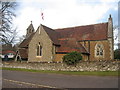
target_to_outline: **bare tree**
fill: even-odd
[[[17,3],[15,2],[2,2],[0,1],[1,8],[0,9],[0,39],[1,39],[3,43],[9,43],[14,42],[11,40],[15,40],[14,39],[13,35],[12,38],[10,38],[12,34],[16,32],[16,30],[13,30],[12,27],[12,23],[13,17],[17,16],[15,14],[15,9],[17,5]]]
[[[16,30],[18,29],[12,29],[12,33],[8,33],[4,34],[7,36],[5,38],[4,36],[2,40],[4,45],[4,43],[7,44],[14,44],[18,41],[17,38],[17,34],[18,34]]]
[[[26,35],[22,35],[19,39],[19,43],[20,43],[25,39]]]

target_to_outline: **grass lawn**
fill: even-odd
[[[29,69],[15,68],[7,68],[3,67],[2,70],[8,70],[17,71],[21,71],[34,72],[45,73],[49,73],[60,74],[73,75],[89,75],[102,76],[120,76],[120,70],[119,72],[117,71],[89,71],[91,72],[87,71],[56,71],[42,70],[35,70]]]

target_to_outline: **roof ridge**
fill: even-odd
[[[40,25],[44,27],[45,27],[53,31],[55,31],[55,30],[42,24]]]
[[[33,32],[29,37],[24,39],[19,45],[18,47],[21,47],[19,48],[23,47],[27,47],[27,43],[28,45],[29,43],[32,39],[35,34],[35,32]]]
[[[76,26],[63,28],[58,28],[54,30],[59,30],[62,29],[60,30],[65,29],[74,28],[83,27],[96,25],[105,24],[109,22],[105,22],[101,23],[93,24],[84,25]]]
[[[42,27],[48,35],[51,40],[52,40],[54,44],[59,45],[58,36],[58,32],[57,32],[54,30],[53,29],[41,24]]]

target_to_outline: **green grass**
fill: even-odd
[[[94,76],[92,75],[97,76],[118,76],[119,74],[117,73],[120,73],[120,70],[119,72],[117,71],[90,71],[92,72],[86,71],[56,71],[42,70],[36,70],[28,69],[14,68],[7,68],[3,67],[2,70],[6,70],[19,71],[33,72],[46,73],[50,73],[59,74],[72,75],[90,75]]]

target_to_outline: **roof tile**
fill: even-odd
[[[99,23],[101,24],[96,24],[83,26],[73,27],[70,28],[56,29],[56,32],[60,33],[61,37],[61,39],[70,38],[76,38],[77,41],[88,40],[102,40],[107,39],[107,33],[108,27],[108,23]]]
[[[21,58],[28,58],[28,54],[27,49],[23,48],[19,48],[21,49],[18,49],[19,55],[20,53]]]
[[[57,47],[57,51],[55,52],[64,52],[69,53],[67,52],[77,51],[83,53],[87,53],[88,55],[88,53],[84,47],[74,39],[70,39],[72,40],[60,40],[60,42],[61,46],[59,47]]]
[[[59,45],[59,43],[58,39],[60,35],[59,34],[59,33],[52,29],[43,25],[42,26],[50,38],[53,42],[54,44]]]
[[[30,36],[22,41],[19,46],[20,48],[24,48],[28,47],[29,44],[31,40],[35,33],[32,33]]]

